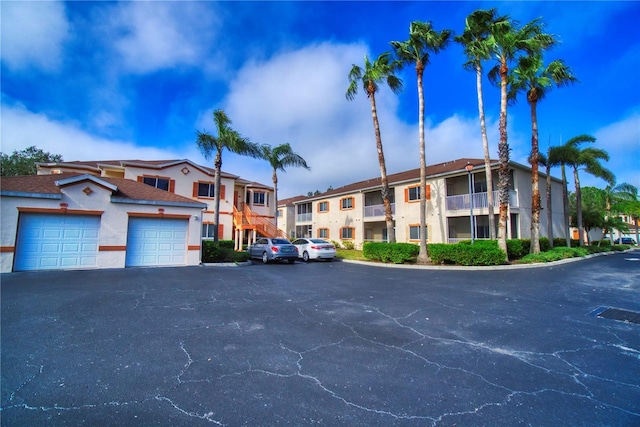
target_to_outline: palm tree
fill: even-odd
[[[551,188],[551,170],[552,166],[557,166],[551,164],[549,160],[550,152],[551,147],[549,146],[547,150],[547,154],[539,153],[538,158],[539,164],[546,167],[546,198],[547,220],[547,236],[549,240],[549,248],[553,248],[553,226],[552,211]]]
[[[532,130],[530,160],[532,171],[532,207],[530,253],[540,254],[539,230],[541,203],[538,169],[539,157],[537,111],[537,104],[546,97],[554,84],[559,88],[577,81],[570,68],[561,60],[554,60],[545,67],[541,51],[537,51],[530,55],[520,57],[518,65],[513,71],[509,94],[510,100],[515,100],[518,92],[525,92],[527,100],[530,106]]]
[[[370,101],[379,164],[381,175],[381,193],[383,200],[385,211],[385,218],[388,241],[394,243],[395,241],[395,236],[391,205],[390,201],[388,181],[386,171],[386,167],[375,100],[375,95],[379,90],[379,84],[384,81],[394,93],[399,93],[402,89],[402,82],[395,74],[399,65],[397,61],[393,61],[389,52],[381,53],[372,63],[365,54],[364,62],[365,60],[364,69],[354,64],[348,75],[349,81],[349,85],[346,92],[346,99],[353,100],[358,91],[358,84],[362,84],[363,89]]]
[[[498,184],[500,209],[498,233],[498,245],[505,253],[505,261],[508,261],[506,241],[507,235],[507,214],[509,199],[509,148],[507,138],[507,114],[508,88],[510,73],[509,66],[517,57],[521,53],[533,53],[549,47],[556,41],[553,37],[542,32],[542,25],[540,19],[535,19],[519,29],[517,22],[506,19],[490,26],[490,51],[498,63],[489,71],[489,79],[495,84],[500,84],[501,94],[499,126],[500,138],[498,148],[499,163],[498,170]]]
[[[480,126],[484,152],[485,171],[487,186],[488,218],[489,224],[489,236],[491,240],[495,240],[495,220],[493,200],[493,183],[484,109],[482,81],[483,77],[483,62],[490,59],[491,26],[507,19],[506,17],[497,15],[496,8],[488,10],[476,10],[465,19],[465,28],[463,34],[455,37],[455,41],[463,45],[468,61],[463,65],[467,69],[475,71],[476,77],[477,94]]]
[[[274,186],[274,195],[275,199],[274,204],[277,210],[278,202],[278,180],[277,171],[286,172],[285,167],[302,167],[308,170],[310,169],[303,157],[293,151],[291,146],[287,143],[272,147],[268,145],[263,145],[261,148],[262,153],[261,157],[268,161],[272,168],[272,179]],[[275,221],[275,226],[277,231],[278,216],[276,212]]]
[[[566,242],[566,247],[571,247],[570,224],[569,206],[568,197],[566,171],[566,165],[570,160],[572,152],[563,145],[555,146],[549,148],[547,157],[548,167],[560,165],[561,169],[562,187],[563,192],[562,196],[563,198],[564,226]]]
[[[615,208],[617,212],[625,214],[631,217],[634,221],[636,236],[636,242],[640,242],[640,232],[639,228],[640,212],[640,196],[638,188],[628,183],[622,183],[615,187],[614,189],[616,196]]]
[[[423,79],[425,68],[430,63],[430,54],[437,54],[448,45],[451,30],[435,31],[430,22],[415,21],[410,24],[409,35],[409,40],[402,42],[391,42],[396,55],[402,64],[415,64],[419,104],[419,140],[420,162],[420,247],[417,264],[426,264],[430,261],[427,250],[426,241],[426,165],[424,119],[424,102]]]
[[[259,146],[240,136],[238,132],[234,130],[230,127],[231,121],[223,110],[217,110],[213,112],[213,119],[217,129],[217,137],[213,136],[206,132],[197,132],[196,144],[206,159],[210,159],[215,152],[214,168],[215,166],[215,180],[214,195],[215,201],[214,224],[214,242],[219,242],[219,237],[218,232],[220,200],[222,153],[225,149],[233,153],[249,156],[255,158],[259,157],[261,153]]]
[[[582,216],[582,205],[579,175],[578,171],[582,168],[588,173],[596,177],[602,178],[613,186],[615,182],[615,178],[614,174],[603,166],[600,161],[603,160],[608,161],[609,157],[608,153],[601,149],[591,147],[579,148],[582,143],[594,143],[597,139],[590,135],[579,135],[568,140],[564,145],[568,153],[565,163],[573,168],[576,199],[576,221],[579,234],[579,245],[583,246],[584,230]]]

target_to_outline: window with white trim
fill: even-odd
[[[352,227],[343,227],[345,228],[341,228],[341,239],[344,240],[354,239],[354,228]]]
[[[199,184],[198,182],[198,197],[206,197],[213,198],[215,195],[215,184],[209,183],[204,183],[200,182]]]

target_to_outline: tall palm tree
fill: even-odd
[[[516,99],[518,92],[525,92],[530,108],[532,132],[531,141],[530,163],[532,168],[532,177],[531,234],[530,253],[540,254],[539,230],[541,203],[538,168],[539,156],[537,111],[537,104],[548,95],[553,85],[560,87],[576,82],[577,80],[570,68],[561,60],[555,60],[545,66],[542,56],[542,50],[520,57],[517,67],[513,71],[508,97],[512,100]]]
[[[582,246],[584,238],[584,231],[582,213],[582,205],[579,175],[578,171],[582,169],[586,172],[596,177],[602,178],[612,186],[615,182],[615,177],[613,173],[607,169],[601,164],[601,160],[609,161],[609,157],[608,153],[601,149],[591,147],[581,148],[581,144],[586,143],[594,143],[597,139],[590,135],[579,135],[568,140],[564,145],[568,154],[565,163],[573,168],[576,199],[576,215],[577,227],[579,231],[579,245]]]
[[[230,127],[231,121],[223,110],[217,110],[213,112],[213,118],[217,131],[217,137],[205,132],[197,132],[196,144],[206,159],[209,160],[215,153],[214,166],[215,169],[214,188],[215,210],[214,215],[214,243],[219,241],[218,229],[219,221],[221,179],[222,157],[222,153],[225,149],[233,153],[248,156],[255,158],[260,157],[261,153],[259,146],[251,142]]]
[[[480,127],[483,144],[486,180],[487,184],[488,217],[489,225],[489,236],[491,240],[495,240],[495,219],[493,197],[493,183],[484,108],[482,83],[483,77],[483,62],[490,59],[491,32],[489,27],[507,19],[506,17],[497,15],[497,10],[494,8],[489,10],[476,10],[465,19],[465,26],[463,34],[455,37],[455,41],[463,45],[468,60],[464,65],[465,69],[475,71]]]
[[[278,201],[278,180],[277,171],[286,172],[285,167],[302,167],[308,170],[310,169],[304,158],[295,152],[288,143],[285,143],[272,148],[270,145],[264,145],[260,148],[262,152],[261,157],[268,161],[272,168],[272,179],[274,186],[274,204],[277,211]],[[275,226],[277,231],[278,219],[276,212],[275,221]]]
[[[546,167],[546,198],[547,220],[547,236],[549,240],[549,248],[553,248],[553,227],[552,210],[551,187],[551,170],[552,166],[553,166],[549,160],[550,151],[551,147],[549,146],[547,150],[547,154],[539,153],[538,160],[539,164]]]
[[[533,53],[549,47],[556,41],[553,37],[542,32],[542,24],[540,19],[536,19],[519,28],[517,22],[506,19],[495,24],[490,27],[491,37],[490,52],[496,60],[496,65],[489,71],[489,79],[495,84],[500,84],[501,93],[499,127],[500,138],[498,148],[499,163],[498,170],[498,184],[500,207],[498,234],[498,245],[505,253],[505,261],[508,261],[506,254],[507,250],[506,242],[507,238],[507,215],[509,199],[509,184],[510,178],[509,165],[509,149],[507,137],[507,117],[508,87],[510,75],[510,66],[521,53]]]
[[[427,250],[426,241],[426,162],[424,120],[424,102],[423,79],[425,68],[430,63],[430,55],[439,53],[448,43],[451,34],[450,30],[435,31],[431,22],[414,21],[410,24],[409,35],[409,40],[402,42],[391,42],[396,55],[402,64],[415,64],[419,104],[419,140],[420,162],[420,247],[417,264],[426,264],[430,261]]]
[[[569,207],[566,172],[566,165],[570,160],[572,152],[563,145],[557,146],[549,147],[547,158],[547,165],[550,169],[551,166],[560,166],[561,170],[562,190],[564,221],[563,220],[565,234],[566,244],[567,247],[571,247],[570,222]]]
[[[377,57],[372,63],[365,54],[364,62],[364,69],[354,64],[348,75],[349,81],[349,85],[346,92],[346,99],[353,100],[358,91],[359,84],[362,84],[363,89],[370,101],[379,164],[381,175],[381,190],[385,211],[385,218],[388,241],[394,243],[395,241],[395,236],[386,167],[377,112],[376,106],[375,95],[379,90],[379,84],[384,81],[394,93],[399,93],[402,89],[402,82],[395,74],[398,68],[399,63],[391,58],[390,52],[384,52]]]

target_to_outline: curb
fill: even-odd
[[[364,261],[352,260],[339,260],[342,262],[379,267],[405,269],[434,270],[467,271],[491,271],[504,270],[523,269],[552,267],[565,264],[581,261],[600,256],[614,255],[620,253],[625,253],[634,251],[636,249],[628,249],[628,250],[617,252],[605,252],[587,255],[583,257],[578,257],[570,258],[544,263],[521,264],[492,266],[465,266],[443,265],[428,265],[424,266],[420,265],[394,264],[380,263],[376,263]]]
[[[245,262],[221,263],[201,263],[200,265],[204,267],[239,267],[248,266],[252,265],[251,261],[247,261]]]

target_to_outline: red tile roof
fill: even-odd
[[[98,180],[102,180],[111,184],[117,186],[117,191],[113,193],[113,197],[128,199],[139,201],[149,201],[171,203],[183,203],[197,205],[204,205],[192,199],[174,194],[164,190],[158,189],[136,181],[120,178],[99,177]],[[56,181],[60,181],[69,178],[84,175],[75,173],[62,173],[64,174],[41,175],[8,177],[3,177],[0,181],[0,191],[5,192],[29,193],[44,194],[62,194],[61,188],[56,185]]]

